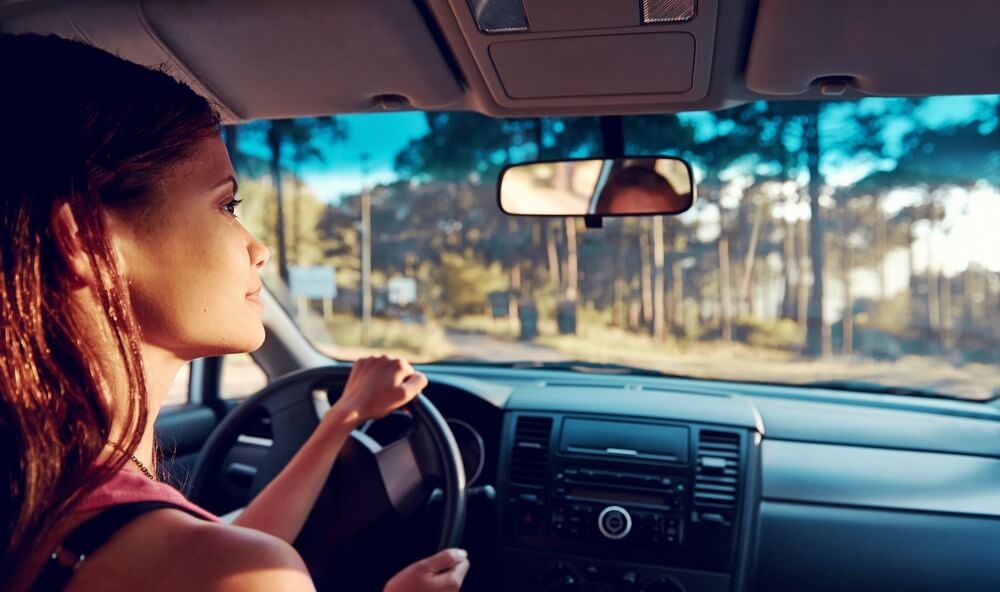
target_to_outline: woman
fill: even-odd
[[[0,467],[10,485],[0,498],[0,520],[6,545],[0,565],[0,590],[26,590],[51,566],[50,556],[76,527],[121,501],[160,500],[173,505],[130,521],[74,568],[66,590],[312,590],[307,570],[290,544],[299,531],[352,427],[406,404],[427,382],[403,360],[381,357],[357,362],[342,396],[284,471],[254,499],[234,526],[221,523],[165,485],[151,481],[154,458],[153,423],[176,372],[191,358],[254,350],[263,343],[258,274],[270,255],[238,222],[235,175],[219,133],[218,115],[205,100],[163,72],[143,68],[86,45],[53,37],[0,35],[0,280]],[[452,548],[406,568],[385,586],[390,590],[457,590],[469,566],[464,551]]]
[[[651,167],[640,164],[630,164],[610,174],[609,180],[602,189],[595,208],[595,213],[613,215],[652,214],[677,213],[686,210],[690,205],[690,197],[686,198],[678,194],[668,180]]]

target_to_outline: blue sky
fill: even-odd
[[[357,194],[365,183],[371,185],[395,181],[394,161],[396,154],[412,140],[427,134],[428,128],[424,114],[419,112],[403,112],[344,115],[337,117],[347,125],[348,137],[346,141],[335,142],[322,147],[325,162],[312,162],[302,172],[304,181],[321,200],[337,202],[342,195]],[[995,103],[998,97],[943,97],[932,99],[919,112],[920,118],[930,125],[937,126],[968,118],[984,101]],[[828,180],[836,184],[850,182],[863,175],[865,171],[835,171]],[[889,126],[890,144],[909,128],[909,124],[901,122],[896,126]],[[875,111],[885,108],[889,102],[881,99],[867,99],[861,102],[866,107]],[[244,141],[242,148],[261,157],[268,157],[267,149],[262,146],[247,146]],[[367,176],[362,171],[362,154],[368,154]],[[835,107],[831,112],[830,123],[836,125]],[[697,126],[701,121],[697,113],[690,117]]]
[[[362,154],[368,154],[368,170],[367,181],[369,185],[395,181],[394,163],[395,155],[413,139],[425,135],[429,129],[424,114],[417,112],[399,113],[358,114],[338,117],[347,124],[349,136],[347,142],[337,142],[324,149],[326,164],[316,164],[303,171],[304,181],[320,199],[327,201],[337,201],[341,195],[358,193],[363,186],[362,163]]]

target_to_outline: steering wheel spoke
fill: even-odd
[[[416,455],[411,437],[406,437],[382,447],[375,454],[383,486],[388,499],[395,510],[403,517],[410,517],[423,506],[428,495],[428,487]]]

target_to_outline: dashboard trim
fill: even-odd
[[[785,441],[765,439],[762,446],[762,495],[765,500],[953,514],[1000,517],[1000,460],[963,455]]]

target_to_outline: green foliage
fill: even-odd
[[[440,258],[441,281],[443,289],[441,306],[444,314],[453,318],[468,314],[481,314],[486,312],[489,292],[508,289],[509,283],[503,268],[497,263],[483,264],[471,250],[464,253],[442,252]]]

